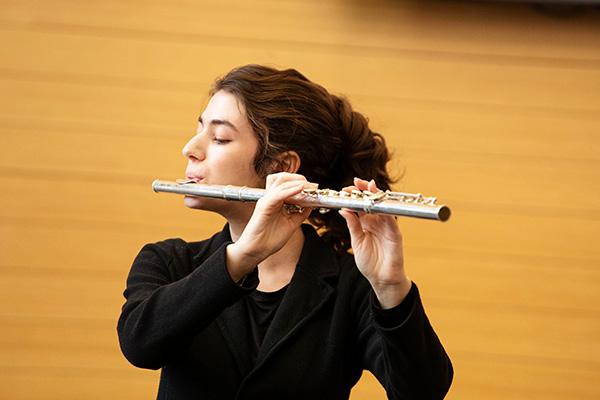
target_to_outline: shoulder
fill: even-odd
[[[168,263],[178,259],[184,259],[192,257],[195,251],[205,246],[203,244],[209,240],[205,240],[200,242],[188,242],[180,238],[170,238],[158,242],[145,244],[140,251],[137,257],[137,259],[162,261]]]
[[[188,242],[180,238],[172,238],[144,245],[134,261],[133,270],[140,267],[145,269],[152,268],[168,269],[173,279],[178,279],[190,273],[224,243],[227,241],[226,234],[222,231],[209,238],[201,241]]]

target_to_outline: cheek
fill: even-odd
[[[228,180],[236,182],[244,182],[245,185],[260,183],[260,181],[254,167],[254,158],[255,154],[254,150],[255,146],[251,147],[245,147],[241,144],[238,146],[225,146],[218,148],[213,148],[214,151],[210,154],[212,174],[217,174]]]
[[[265,187],[265,179],[260,178],[255,168],[254,163],[254,157],[248,158],[242,158],[240,157],[239,161],[235,163],[235,165],[231,170],[236,177],[242,178],[246,185],[254,187]]]
[[[250,169],[254,172],[254,160],[255,152],[250,152],[245,148],[238,148],[237,151],[233,152],[227,156],[229,161],[234,167],[239,170],[246,170]]]

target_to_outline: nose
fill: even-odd
[[[190,160],[195,160],[202,161],[205,157],[202,143],[202,139],[200,134],[196,134],[189,140],[183,148],[182,151],[183,156]]]

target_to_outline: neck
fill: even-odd
[[[280,289],[288,284],[291,280],[294,273],[301,254],[304,242],[304,236],[301,226],[294,232],[288,241],[281,249],[264,260],[258,265],[259,281],[258,290],[265,292],[272,292]],[[237,241],[246,226],[248,219],[240,219],[228,218],[230,234],[233,241]]]
[[[280,289],[288,284],[291,280],[294,273],[301,254],[304,242],[304,235],[300,226],[294,233],[283,248],[266,259],[258,265],[259,281],[258,290],[266,292],[272,292]]]
[[[222,216],[226,218],[228,222],[229,226],[230,235],[233,242],[236,242],[239,238],[244,230],[254,210],[254,206],[246,210],[243,209],[231,214],[226,215],[222,214]]]

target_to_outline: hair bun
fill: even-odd
[[[352,177],[356,176],[368,179],[374,179],[378,186],[384,190],[388,190],[391,180],[387,172],[386,167],[387,163],[390,159],[390,155],[384,137],[378,133],[374,132],[370,129],[368,119],[360,113],[354,111],[350,103],[343,97],[331,96],[335,98],[341,130],[341,135],[345,144],[344,152],[346,160],[345,167],[352,171]]]

